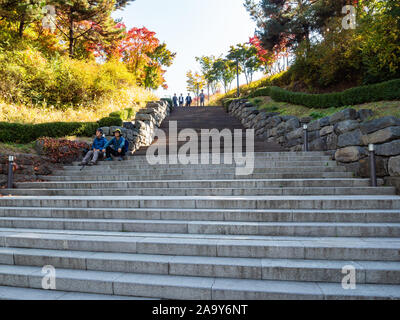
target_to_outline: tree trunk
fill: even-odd
[[[74,56],[74,29],[72,13],[72,7],[71,9],[69,19],[70,26],[69,27],[69,54],[71,58]]]
[[[23,14],[20,21],[19,26],[19,37],[22,38],[23,36],[23,34],[25,26],[25,14]]]

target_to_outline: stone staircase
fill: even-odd
[[[392,187],[369,188],[369,180],[356,178],[322,152],[294,153],[279,151],[276,146],[259,141],[256,145],[254,174],[247,176],[235,176],[235,165],[148,165],[142,149],[127,161],[104,163],[81,170],[77,163],[46,178],[47,182],[19,183],[16,190],[0,190],[4,197],[0,197],[0,299],[228,299],[400,299],[400,198]],[[175,111],[167,120],[184,118],[180,128],[190,127],[190,112],[196,112],[196,127],[209,126],[219,129],[238,125],[222,117],[220,108],[194,108]],[[42,267],[48,265],[56,267],[56,291],[42,290]],[[344,266],[353,266],[356,270],[356,290],[346,290],[342,288]],[[220,119],[212,124],[206,123],[207,117],[201,118],[202,112]]]

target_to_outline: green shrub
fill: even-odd
[[[98,126],[98,123],[64,122],[59,122],[39,124],[34,125],[30,124],[23,124],[0,122],[0,141],[5,142],[28,143],[36,140],[41,137],[50,137],[55,138],[67,136],[93,136]]]
[[[7,142],[26,143],[34,141],[33,136],[33,125],[29,125],[14,123],[0,122],[0,142]]]
[[[333,107],[335,108],[349,105],[353,105],[385,100],[393,100],[400,99],[400,79],[397,79],[377,84],[357,87],[346,90],[342,92],[322,94],[310,94],[297,92],[293,92],[277,87],[271,87],[265,88],[265,92],[269,91],[271,98],[278,102],[287,102],[292,104],[303,105],[312,108],[319,108],[321,109]],[[254,94],[262,90],[263,89],[258,89]]]
[[[129,114],[128,110],[125,109],[125,110],[118,111],[110,113],[109,116],[111,118],[119,118],[124,121],[128,119],[129,118]]]
[[[266,87],[262,88],[259,88],[255,90],[252,94],[250,94],[249,98],[252,98],[264,96],[270,96],[270,87]]]
[[[132,119],[132,118],[134,115],[134,109],[132,108],[127,108],[125,109],[120,111],[116,111],[109,114],[109,117],[112,118],[119,118],[124,121]]]
[[[326,116],[324,113],[320,112],[312,112],[311,114],[310,112],[310,117],[314,119],[315,120],[323,118]]]
[[[119,126],[121,126],[123,125],[123,121],[121,118],[117,117],[105,117],[107,118],[100,119],[98,122],[98,126],[101,127]]]
[[[128,108],[124,109],[128,112],[128,115],[127,120],[128,120],[132,119],[135,113],[133,108]]]
[[[41,137],[58,138],[68,136],[84,136],[88,137],[94,135],[97,128],[102,127],[119,126],[123,126],[123,120],[119,117],[109,117],[101,119],[97,122],[57,122],[37,124],[22,124],[16,123],[0,122],[0,142],[27,143],[34,141]],[[130,114],[128,108],[118,115],[126,115]]]

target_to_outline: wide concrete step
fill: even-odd
[[[30,218],[0,217],[0,228],[13,228],[71,230],[109,231],[116,232],[138,232],[161,233],[197,234],[244,235],[277,236],[348,237],[400,237],[400,223],[338,223],[328,222],[324,223],[320,222],[243,222],[209,221],[155,220],[139,220],[79,219],[49,218]]]
[[[194,256],[219,257],[287,259],[373,261],[400,261],[400,238],[316,237],[251,236],[215,235],[202,235],[120,232],[59,230],[29,229],[0,228],[0,247],[2,247],[80,251],[126,253],[165,255]]]
[[[192,209],[321,209],[400,209],[400,196],[337,196],[239,196],[235,197],[217,196],[164,197],[160,196],[151,197],[147,196],[111,196],[92,197],[86,196],[82,197],[78,196],[8,196],[0,199],[0,207],[50,207],[63,208],[67,207],[88,208],[155,208],[162,209],[169,208]]]
[[[366,187],[299,187],[251,188],[167,188],[143,188],[137,187],[128,189],[124,188],[88,189],[6,189],[0,190],[0,194],[24,195],[29,196],[102,196],[154,196],[158,195],[163,196],[257,196],[274,195],[278,196],[283,195],[375,195],[396,195],[396,187],[380,187],[378,188]]]
[[[198,154],[199,163],[201,163],[201,159],[207,160],[207,163],[212,163],[212,159],[219,158],[223,160],[226,157],[233,160],[235,164],[235,159],[239,159],[244,156],[246,156],[251,159],[254,159],[255,163],[264,163],[282,161],[290,162],[293,161],[331,161],[332,157],[323,153],[291,153],[272,153],[236,154],[223,153],[217,154]],[[127,165],[144,164],[148,164],[148,159],[146,155],[133,155],[126,158],[128,159],[121,163]],[[161,160],[166,165],[175,165],[169,160],[172,159],[177,158],[176,154],[170,157],[169,155],[165,156],[158,156],[157,158]],[[98,165],[108,165],[111,163],[100,161]],[[79,165],[81,162],[73,162],[73,165]]]
[[[146,209],[88,208],[59,208],[19,207],[0,207],[0,217],[54,218],[75,219],[113,219],[136,220],[170,220],[193,221],[218,221],[271,222],[334,222],[338,223],[343,222],[366,223],[400,223],[400,210],[310,210],[303,210],[281,209],[277,210],[269,209],[211,209]]]
[[[221,180],[237,180],[260,179],[310,179],[341,178],[346,179],[353,178],[354,174],[350,172],[314,172],[310,171],[301,173],[297,172],[271,173],[252,174],[243,176],[234,173],[216,175],[208,172],[202,174],[192,173],[180,174],[176,175],[172,174],[158,175],[127,175],[126,171],[123,175],[118,175],[111,173],[103,173],[96,175],[86,175],[85,172],[80,172],[79,175],[51,176],[38,176],[38,179],[46,181],[94,181],[141,181],[145,180],[149,181],[160,180],[165,180],[169,181],[174,180],[208,180],[217,178]]]
[[[202,170],[207,169],[217,169],[225,168],[236,169],[236,163],[230,164],[221,163],[219,164],[178,164],[174,165],[170,164],[164,165],[155,165],[140,163],[141,164],[124,161],[115,161],[111,162],[105,161],[101,161],[95,166],[87,166],[85,170],[93,171],[116,170],[128,169],[131,170],[140,170],[145,169],[149,170],[158,169],[167,170],[190,169]],[[253,163],[256,169],[262,168],[291,167],[337,167],[337,162],[326,160],[324,161],[258,161],[258,163]],[[64,170],[71,171],[81,170],[81,165],[71,165],[69,166],[63,166]]]
[[[400,262],[350,261],[329,260],[279,259],[235,258],[158,255],[109,253],[78,251],[69,251],[14,248],[0,248],[0,261],[2,265],[33,266],[41,267],[49,264],[55,268],[79,270],[165,275],[243,279],[318,282],[334,282],[341,283],[343,276],[342,270],[346,266],[351,266],[355,268],[357,284],[400,284]]]
[[[0,300],[31,301],[47,301],[62,300],[69,301],[71,300],[76,301],[80,300],[87,301],[96,301],[103,300],[107,301],[112,300],[154,300],[149,298],[144,298],[124,296],[110,295],[100,294],[96,294],[77,292],[57,291],[53,290],[35,289],[23,287],[5,286],[0,286]]]
[[[99,170],[96,168],[91,167],[86,170],[57,170],[53,171],[53,175],[64,176],[76,176],[82,174],[86,176],[96,176],[100,175],[104,176],[109,175],[133,175],[139,177],[146,177],[144,176],[156,177],[166,175],[188,175],[186,174],[195,175],[202,175],[204,174],[217,176],[227,174],[235,174],[236,170],[235,168],[223,168],[215,169],[211,168],[205,169],[195,169],[197,168],[189,169],[184,168],[182,169],[169,169],[157,168],[146,170],[145,168],[133,170],[131,169],[119,169],[107,171]],[[269,168],[255,168],[252,171],[253,174],[274,173],[286,173],[295,172],[299,173],[316,172],[324,173],[329,172],[346,172],[346,168],[342,167],[324,166],[326,167],[304,167],[292,168],[294,167],[286,168],[281,167]]]
[[[57,277],[56,284],[57,290],[69,292],[94,293],[99,294],[127,296],[148,296],[154,298],[170,299],[211,300],[244,300],[249,299],[258,300],[312,299],[400,299],[400,285],[358,285],[355,290],[345,290],[340,283],[326,283],[264,280],[230,279],[202,277],[142,274],[136,273],[108,272],[83,270],[57,269]],[[41,289],[43,275],[40,267],[0,265],[0,285],[37,289]]]
[[[153,181],[113,181],[91,182],[80,181],[74,182],[37,182],[17,183],[17,188],[24,189],[91,189],[95,190],[100,189],[122,189],[145,188],[228,188],[255,188],[278,187],[297,187],[301,188],[306,187],[324,187],[328,186],[333,187],[370,187],[370,179],[326,179],[270,179],[248,180],[185,180],[163,181],[159,180]],[[383,180],[380,180],[378,184],[383,185]]]

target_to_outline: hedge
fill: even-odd
[[[270,87],[262,87],[264,88],[259,88],[255,90],[252,94],[249,95],[249,98],[253,98],[263,96],[270,96]]]
[[[0,142],[5,142],[28,143],[36,140],[41,137],[48,137],[57,138],[67,136],[92,136],[99,125],[97,122],[91,122],[87,123],[79,122],[60,122],[37,124],[34,125],[30,124],[24,124],[0,122]]]
[[[120,112],[116,112],[112,113],[113,117],[108,117],[101,119],[97,122],[59,122],[36,124],[20,124],[16,123],[0,122],[0,142],[27,143],[34,141],[41,137],[57,138],[67,136],[92,136],[98,127],[123,126],[123,121],[122,117],[126,117],[126,119],[130,119],[133,115],[133,109],[126,109]]]
[[[117,117],[105,117],[107,118],[100,119],[98,122],[98,126],[101,127],[121,126],[123,125],[123,121],[121,118]]]
[[[322,94],[310,94],[297,92],[293,92],[274,86],[257,89],[250,97],[253,98],[259,96],[269,96],[274,100],[278,102],[287,102],[292,104],[303,105],[312,108],[322,108],[339,107],[366,103],[385,100],[393,100],[400,99],[400,79],[397,79],[381,83],[357,87],[346,90],[342,92]]]

